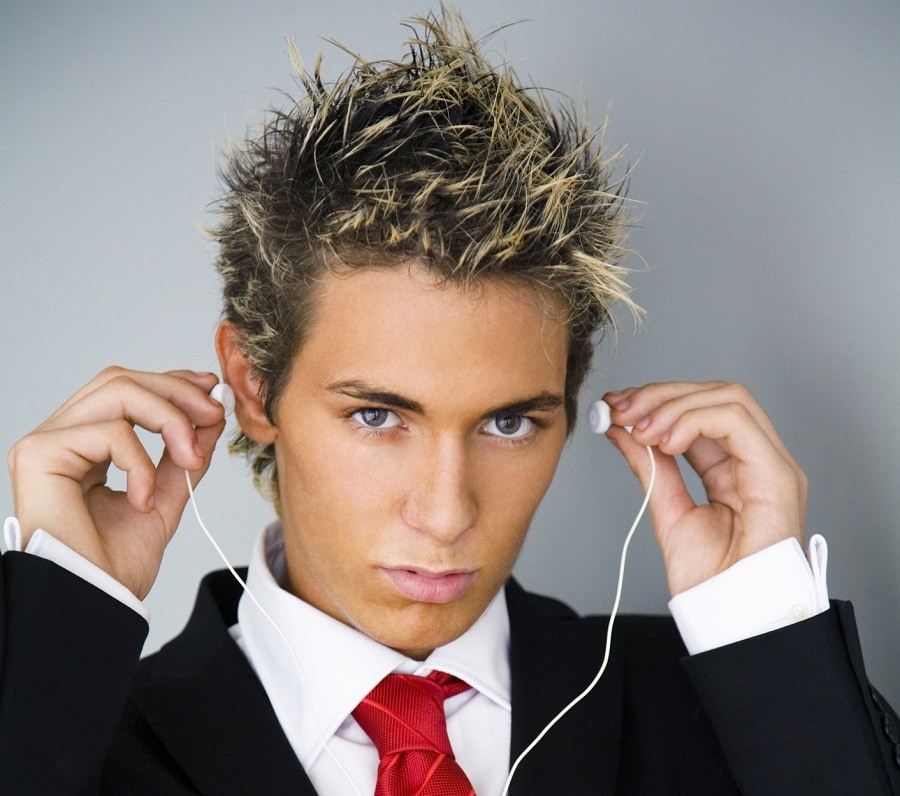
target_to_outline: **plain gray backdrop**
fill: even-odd
[[[601,344],[583,405],[607,389],[658,380],[720,378],[744,382],[755,392],[811,480],[809,530],[824,533],[830,543],[830,594],[854,600],[871,678],[900,705],[900,484],[900,360],[900,275],[900,7],[891,2],[538,2],[534,0],[459,0],[475,32],[520,19],[491,44],[498,61],[507,55],[521,75],[582,101],[595,125],[608,115],[607,143],[634,167],[630,193],[637,223],[631,235],[633,282],[648,319],[637,334],[626,317],[618,341]],[[240,139],[265,107],[293,86],[285,39],[291,35],[309,65],[324,50],[326,76],[348,67],[349,56],[324,41],[329,36],[370,57],[401,57],[406,33],[399,21],[429,10],[425,2],[380,0],[344,2],[44,2],[5,0],[0,5],[0,256],[3,308],[0,318],[4,393],[0,440],[5,450],[107,363],[143,369],[216,369],[212,338],[220,309],[211,246],[200,230],[216,192],[215,159],[229,138]],[[610,610],[620,546],[641,498],[640,489],[610,444],[589,434],[583,420],[569,444],[554,483],[536,518],[516,573],[528,587],[560,596],[584,611]],[[253,491],[242,462],[229,457],[222,446],[197,496],[206,520],[234,562],[245,562],[251,541],[273,512]],[[153,617],[149,652],[184,624],[199,576],[220,563],[188,512],[149,600]],[[628,566],[624,610],[665,611],[667,594],[660,556],[647,523],[636,536]],[[3,480],[0,510],[13,512],[11,491]]]

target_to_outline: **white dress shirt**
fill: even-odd
[[[509,623],[504,592],[500,591],[477,622],[459,638],[433,652],[425,661],[414,661],[316,609],[281,588],[286,575],[281,523],[274,523],[258,537],[250,561],[247,585],[255,598],[284,634],[284,638],[246,594],[240,600],[237,625],[231,630],[259,676],[288,739],[319,793],[341,795],[357,792],[337,764],[338,760],[362,795],[374,792],[378,761],[376,749],[350,712],[389,672],[425,675],[436,669],[455,675],[473,687],[445,702],[448,733],[455,756],[478,793],[500,794],[506,777],[511,725],[509,646]],[[322,738],[327,742],[330,754],[323,749]]]
[[[448,732],[454,753],[478,793],[499,794],[507,777],[511,726],[508,615],[502,589],[476,623],[461,637],[432,653],[426,661],[416,662],[326,615],[281,588],[285,567],[280,523],[274,523],[259,535],[249,565],[248,586],[259,604],[278,626],[278,631],[245,593],[239,604],[238,623],[230,629],[262,683],[290,743],[318,792],[335,796],[373,793],[378,762],[374,746],[350,714],[354,707],[385,675],[393,671],[424,675],[436,668],[462,678],[474,688],[447,701]],[[827,548],[821,536],[810,539],[808,563],[795,539],[784,540],[738,563],[726,571],[673,598],[668,604],[691,655],[796,622],[827,610],[826,566]],[[147,608],[119,583],[43,530],[35,531],[25,551],[50,558],[148,617]],[[7,549],[21,550],[21,532],[14,517],[3,525]]]

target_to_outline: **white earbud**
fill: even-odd
[[[650,475],[643,502],[625,538],[620,559],[619,572],[614,602],[607,625],[606,644],[603,660],[594,678],[588,686],[559,712],[537,735],[513,763],[505,783],[501,796],[508,796],[512,780],[522,761],[556,724],[594,689],[606,670],[610,657],[612,633],[615,619],[618,613],[623,589],[625,563],[629,546],[635,531],[648,506],[656,478],[656,464],[653,452],[649,446],[645,446],[650,463]],[[610,405],[599,399],[589,407],[588,419],[591,430],[595,433],[603,434],[612,426]],[[626,430],[631,431],[633,427],[625,426]]]
[[[224,383],[218,383],[212,389],[209,394],[210,398],[218,402],[223,406],[226,417],[232,416],[235,408],[235,397],[232,388],[228,385]]]
[[[592,403],[589,408],[588,416],[588,420],[591,431],[597,434],[604,434],[611,427],[610,407],[605,401],[599,400]]]
[[[651,472],[646,494],[640,509],[625,539],[620,562],[616,595],[607,626],[604,657],[592,682],[548,723],[517,758],[510,769],[501,796],[507,796],[513,778],[521,762],[557,723],[592,691],[603,675],[609,662],[614,621],[618,613],[622,593],[626,555],[632,537],[647,507],[655,480],[656,468],[652,450],[648,446],[647,451],[650,458]],[[185,470],[185,480],[196,518],[201,528],[233,576],[264,617],[271,623],[287,647],[311,702],[312,696],[304,671],[287,637],[272,617],[264,609],[231,564],[201,518],[195,499],[190,474]],[[598,434],[605,433],[611,425],[610,406],[601,400],[593,403],[589,409],[589,422],[591,430]],[[223,405],[226,417],[233,413],[235,406],[235,397],[233,391],[227,384],[219,383],[209,393],[210,397]],[[335,756],[319,725],[318,718],[313,710],[312,715],[321,744],[347,778],[354,791],[362,796],[351,776]]]
[[[610,417],[611,410],[609,405],[604,400],[598,400],[590,405],[588,413],[588,420],[591,431],[597,434],[605,434],[613,424]],[[625,426],[624,428],[631,433],[634,426]]]

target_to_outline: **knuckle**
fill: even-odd
[[[106,384],[117,389],[129,389],[137,383],[131,375],[124,371],[120,371],[120,372],[112,376],[107,380]]]
[[[98,378],[105,382],[105,381],[109,381],[123,375],[127,372],[125,368],[115,365],[111,365],[106,367],[98,373]]]
[[[17,465],[17,461],[20,454],[19,447],[18,449],[19,444],[17,441],[9,450],[7,454],[7,469],[11,476],[15,475]]]
[[[131,422],[124,418],[118,418],[110,422],[109,427],[109,432],[110,436],[120,439],[125,440],[137,439],[134,428]]]
[[[745,403],[740,400],[738,400],[734,397],[722,406],[737,419],[742,420],[746,418],[751,417],[751,413]]]
[[[750,391],[743,383],[739,382],[728,383],[722,382],[722,389],[726,391],[734,402],[745,404],[751,395]]]
[[[127,420],[119,419],[108,424],[107,441],[113,458],[119,458],[129,461],[133,467],[142,464],[144,459],[149,457],[145,448],[134,428]]]
[[[11,474],[15,473],[17,468],[35,456],[38,445],[36,435],[32,433],[25,436],[18,440],[9,450],[7,456],[7,462],[8,468]]]
[[[642,387],[640,391],[651,394],[663,389],[667,386],[665,382],[657,381],[652,381],[654,382],[649,382]]]

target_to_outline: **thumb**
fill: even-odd
[[[155,507],[164,521],[170,537],[176,530],[189,496],[184,470],[171,459],[168,450],[164,450],[157,469],[155,498],[156,502]],[[202,467],[189,473],[192,487],[196,486],[206,473],[211,465],[213,452],[217,441],[225,427],[225,421],[223,420],[213,426],[197,427],[196,431],[199,444],[204,454]]]
[[[634,440],[630,432],[620,427],[612,426],[607,433],[608,439],[620,452],[646,493],[653,477],[653,488],[649,505],[656,535],[661,541],[666,529],[670,528],[682,516],[695,507],[675,458],[656,449],[652,450],[652,457],[646,446]]]
[[[622,427],[613,425],[606,433],[608,439],[619,451],[628,464],[633,473],[638,479],[645,493],[649,485],[653,467],[647,448],[642,444],[635,441],[629,431]],[[660,460],[665,456],[657,451],[655,457],[658,467]]]

